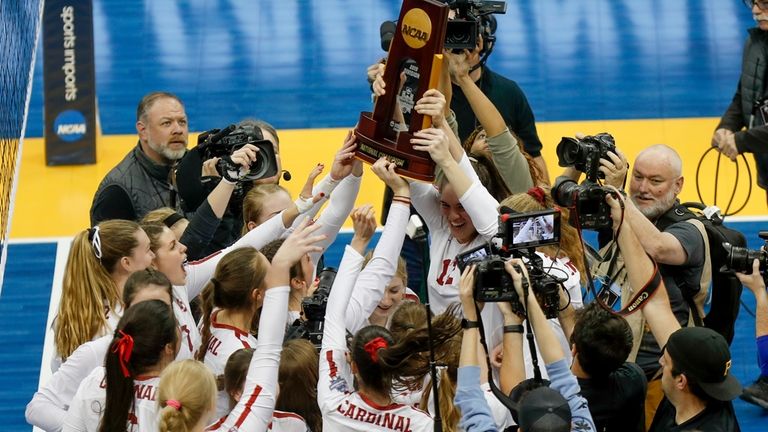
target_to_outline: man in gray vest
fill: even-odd
[[[750,152],[754,154],[758,175],[758,185],[764,189],[768,189],[768,101],[766,97],[766,75],[768,68],[768,0],[748,1],[757,27],[749,29],[744,49],[740,79],[734,97],[720,121],[712,138],[712,146],[718,147],[720,152],[735,162],[739,153]]]
[[[172,169],[176,162],[186,153],[188,138],[188,123],[184,106],[178,97],[173,94],[165,92],[153,92],[144,96],[138,106],[136,127],[139,137],[138,145],[127,154],[123,160],[107,174],[100,184],[95,194],[90,212],[90,217],[92,226],[104,220],[116,219],[139,220],[148,212],[161,207],[179,208],[177,195],[171,181]]]

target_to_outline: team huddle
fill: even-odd
[[[740,430],[731,401],[743,393],[732,373],[728,340],[699,322],[709,280],[707,235],[694,222],[668,219],[678,209],[683,180],[680,156],[668,145],[653,145],[637,155],[630,173],[627,158],[616,148],[604,153],[595,167],[601,174],[601,246],[606,262],[587,262],[578,226],[579,214],[555,203],[527,100],[515,83],[489,70],[481,61],[482,36],[476,49],[445,53],[440,82],[412,105],[415,112],[430,117],[432,126],[414,133],[413,150],[428,154],[438,169],[434,184],[400,177],[396,162],[383,157],[366,170],[354,154],[360,145],[351,131],[329,163],[318,161],[295,198],[278,181],[291,178],[282,168],[277,130],[262,120],[244,120],[234,128],[212,133],[217,139],[246,136],[247,142],[209,159],[204,146],[187,150],[188,126],[183,102],[169,92],[145,94],[137,109],[138,144],[100,183],[91,207],[91,227],[75,235],[66,266],[60,303],[54,324],[56,356],[52,377],[34,396],[26,409],[27,422],[48,431],[433,431],[438,421],[441,431],[599,431]],[[757,262],[752,273],[737,276],[758,297],[757,341],[763,375],[768,375],[768,298]],[[372,205],[355,206],[364,171],[379,178],[391,192],[382,233],[376,244],[377,216]],[[323,256],[349,218],[355,231],[335,272],[325,269]],[[606,295],[583,296],[591,269],[616,286],[615,305],[606,305]],[[384,63],[367,69],[375,97],[390,91],[383,79]],[[407,225],[417,212],[429,235],[421,241]],[[576,183],[583,173],[572,165],[562,175]],[[267,176],[253,175],[273,150]],[[505,254],[516,245],[525,245],[526,255]],[[497,246],[504,232],[509,243]]]

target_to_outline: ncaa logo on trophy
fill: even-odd
[[[428,89],[437,87],[442,65],[442,55],[449,10],[446,4],[432,0],[404,0],[398,20],[398,27],[391,44],[383,78],[387,89],[400,89],[410,102],[406,104],[400,91],[389,91],[377,98],[373,113],[362,111],[357,127],[354,132],[358,142],[356,156],[366,162],[373,163],[383,156],[395,163],[399,174],[418,180],[430,182],[434,180],[434,163],[428,153],[414,150],[410,142],[415,132],[431,126],[431,118],[411,110],[414,101],[419,100]],[[399,122],[393,121],[395,114],[402,114],[403,119],[407,118],[407,129],[400,131]]]

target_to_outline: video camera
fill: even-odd
[[[565,176],[558,177],[552,189],[552,196],[555,203],[561,206],[574,209],[580,226],[584,229],[598,230],[612,227],[612,220],[610,214],[610,207],[605,200],[606,194],[616,194],[612,190],[599,184],[598,179],[604,178],[603,173],[599,171],[601,158],[607,158],[607,152],[616,152],[615,140],[609,133],[602,133],[592,136],[587,136],[580,140],[567,137],[563,137],[556,150],[560,167],[573,167],[586,174],[586,179],[580,184]]]
[[[443,0],[450,8],[456,11],[455,17],[447,22],[444,48],[459,50],[467,49],[472,50],[477,46],[477,38],[483,28],[483,36],[487,43],[492,43],[495,39],[494,35],[496,27],[496,22],[492,14],[506,14],[506,1],[476,0]],[[380,28],[381,44],[383,51],[389,51],[389,47],[397,28],[397,23],[392,21],[384,21]]]
[[[499,215],[499,231],[495,239],[488,244],[473,249],[457,256],[457,265],[462,273],[467,265],[476,264],[476,271],[474,297],[477,302],[509,302],[516,313],[522,316],[526,314],[524,304],[517,294],[511,277],[505,268],[505,263],[510,257],[525,258],[530,284],[547,318],[556,318],[559,311],[559,293],[562,281],[550,275],[544,267],[542,258],[535,253],[535,247],[560,243],[560,213],[556,210],[548,210],[539,212],[519,213],[507,213]]]
[[[232,161],[231,155],[247,144],[253,144],[258,150],[256,161],[252,163],[248,174],[240,180],[245,181],[251,181],[274,176],[277,172],[277,162],[273,144],[264,138],[260,128],[248,123],[237,125],[232,124],[222,129],[214,129],[201,133],[198,138],[198,146],[202,153],[203,161],[216,157],[220,158],[216,167],[219,174],[223,176],[226,171],[239,171],[240,165]]]
[[[725,267],[730,270],[747,274],[752,274],[753,262],[756,258],[759,262],[759,272],[764,275],[768,266],[768,253],[765,249],[768,249],[768,231],[759,231],[759,237],[765,241],[764,249],[751,250],[747,248],[733,246],[729,243],[723,243],[723,246],[726,250],[726,260]]]
[[[299,321],[292,326],[289,330],[286,339],[290,339],[303,338],[309,340],[319,350],[322,343],[325,315],[328,298],[336,276],[337,270],[331,267],[325,267],[319,272],[317,276],[319,280],[317,290],[309,297],[305,297],[302,301],[302,309],[304,313],[305,321]]]

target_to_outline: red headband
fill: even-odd
[[[537,186],[530,188],[527,192],[527,194],[534,198],[538,203],[544,207],[547,207],[545,200],[546,195],[544,190]]]
[[[371,359],[374,363],[378,363],[378,350],[388,347],[388,343],[384,338],[380,337],[376,337],[368,342],[364,346],[364,350],[369,354]]]
[[[117,353],[123,375],[127,378],[131,376],[128,366],[132,353],[134,345],[134,341],[131,335],[125,333],[119,329],[120,339],[114,347],[112,351],[113,353]]]

